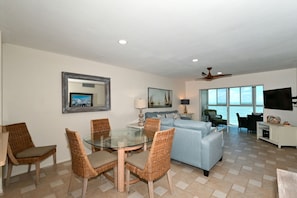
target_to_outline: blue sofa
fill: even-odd
[[[204,171],[204,175],[208,177],[210,169],[219,161],[222,160],[223,154],[223,134],[220,132],[216,132],[216,128],[212,127],[210,122],[206,122],[190,120],[185,120],[172,118],[169,115],[167,119],[166,116],[161,118],[161,130],[168,129],[174,127],[175,131],[171,155],[171,159],[185,163],[201,169]],[[144,116],[147,118],[150,117],[154,117],[154,112],[150,112]],[[167,112],[164,114],[168,115],[172,113],[177,113],[174,111],[172,112]]]

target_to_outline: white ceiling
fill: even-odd
[[[101,62],[169,77],[193,79],[200,77],[202,72],[209,66],[213,66],[213,73],[220,71],[224,73],[241,74],[297,67],[297,0],[282,1],[278,0],[46,0],[0,0],[0,28],[3,42],[15,44]],[[118,44],[118,39],[126,39],[129,43],[124,46]],[[195,63],[191,62],[194,57],[200,60]]]

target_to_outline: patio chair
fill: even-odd
[[[246,117],[240,117],[239,113],[236,113],[238,121],[238,130],[240,130],[242,128],[248,128],[248,118]]]
[[[213,109],[206,109],[205,108],[204,113],[206,117],[207,115],[208,121],[212,122],[212,126],[217,127],[215,126],[222,125],[227,125],[227,120],[223,119],[222,120],[222,115],[217,115],[217,111]]]

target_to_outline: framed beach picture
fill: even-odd
[[[170,90],[154,88],[149,87],[148,90],[148,108],[163,108],[172,107],[172,94],[173,94],[172,90]]]
[[[75,93],[71,92],[70,95],[70,107],[92,107],[93,105],[93,94],[87,93]]]

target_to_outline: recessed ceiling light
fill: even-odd
[[[117,42],[122,45],[126,45],[127,43],[127,41],[122,39]]]
[[[198,59],[192,59],[192,62],[198,62]]]
[[[221,72],[217,72],[218,75],[224,74]]]

